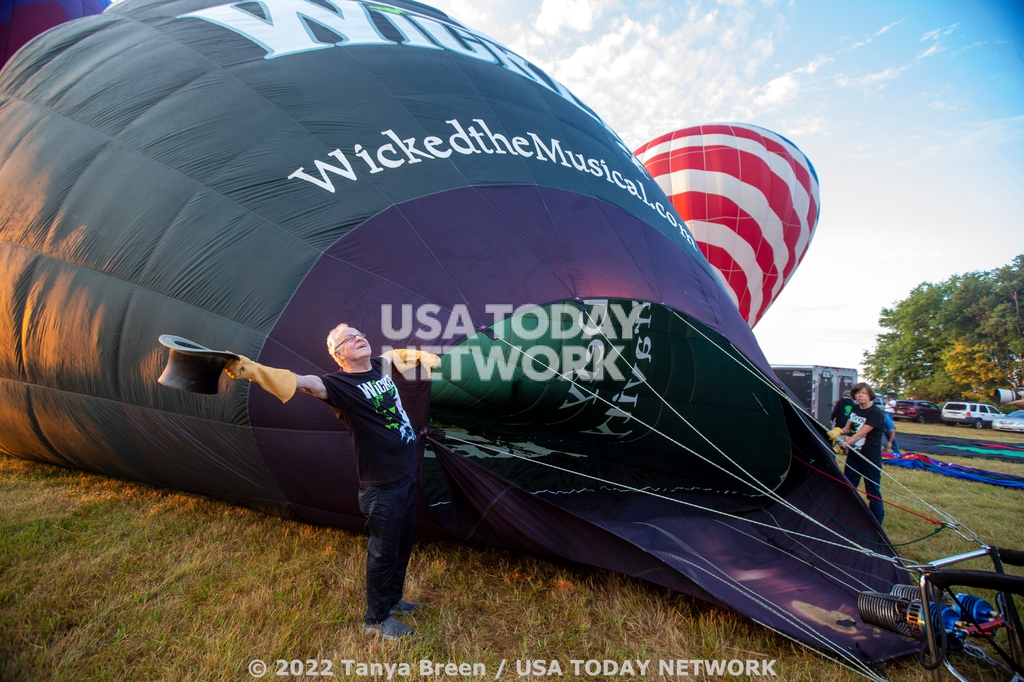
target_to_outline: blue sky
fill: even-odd
[[[537,62],[591,106],[634,148],[656,135],[686,126],[717,121],[747,121],[780,132],[796,143],[814,163],[821,185],[821,216],[815,237],[800,268],[754,331],[770,362],[859,367],[864,351],[873,346],[880,309],[905,297],[915,285],[969,271],[999,267],[1024,251],[1024,5],[1010,2],[811,2],[619,0],[437,0],[432,3],[468,25],[486,33]]]

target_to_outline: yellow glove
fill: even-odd
[[[287,402],[295,394],[297,383],[296,375],[289,370],[268,367],[255,362],[243,356],[239,356],[238,360],[230,359],[223,369],[232,379],[240,380],[245,379],[256,383],[283,402]]]
[[[441,358],[437,355],[414,349],[395,349],[382,355],[389,359],[400,373],[404,373],[408,370],[413,368],[418,364],[422,366],[426,369],[427,378],[431,378],[431,372],[439,366],[441,362]]]
[[[843,431],[841,427],[836,427],[826,432],[828,433],[826,434],[831,441],[835,441],[839,438]]]

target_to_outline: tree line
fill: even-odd
[[[883,308],[879,322],[886,331],[877,337],[875,349],[864,352],[864,367],[869,380],[883,392],[936,402],[966,399],[989,402],[994,388],[1010,388],[1024,383],[1024,259],[1024,253],[1005,266],[989,271],[957,275],[937,284],[924,282],[891,308]]]

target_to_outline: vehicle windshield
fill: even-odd
[[[1013,412],[1006,416],[1006,418],[1020,419],[1024,419],[1024,410],[1018,410]]]
[[[945,409],[952,410],[965,410],[967,405],[960,403],[950,403],[945,406]]]

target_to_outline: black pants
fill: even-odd
[[[858,486],[862,477],[865,482],[865,491],[869,497],[868,508],[880,524],[883,522],[885,509],[881,497],[881,488],[880,484],[882,461],[880,445],[875,448],[862,447],[861,452],[871,463],[866,462],[860,455],[851,451],[847,456],[844,474],[849,480],[855,491]]]
[[[417,494],[416,476],[413,475],[403,480],[383,486],[360,486],[359,499],[360,510],[367,516],[366,528],[369,535],[366,573],[367,611],[363,621],[367,623],[378,623],[388,619],[391,608],[402,598],[404,582],[413,542]]]

